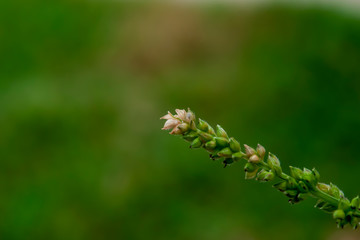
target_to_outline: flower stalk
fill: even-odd
[[[347,199],[342,191],[335,185],[331,183],[327,184],[319,182],[320,176],[319,172],[314,168],[312,170],[305,168],[302,170],[298,168],[290,166],[290,174],[284,173],[279,160],[274,154],[267,152],[263,146],[259,144],[255,149],[245,144],[243,149],[238,141],[234,137],[229,137],[225,130],[218,124],[214,130],[206,121],[199,119],[197,124],[195,115],[189,108],[188,111],[176,109],[176,116],[170,113],[160,118],[166,120],[163,130],[171,130],[170,134],[182,136],[182,138],[190,143],[190,148],[204,148],[209,154],[211,160],[221,160],[225,167],[241,160],[246,160],[244,169],[245,173],[245,179],[255,179],[260,182],[279,181],[272,186],[289,198],[289,203],[294,204],[304,200],[304,196],[309,196],[319,199],[314,207],[332,214],[338,226],[342,228],[347,224],[351,225],[355,229],[359,226],[360,214],[360,198],[356,197],[351,200]]]

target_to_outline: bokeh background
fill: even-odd
[[[286,198],[267,184],[244,180],[243,164],[236,164],[224,169],[219,162],[212,162],[203,150],[190,150],[187,143],[160,130],[163,122],[158,119],[169,110],[189,107],[200,117],[214,125],[219,123],[242,143],[253,145],[260,143],[280,158],[283,166],[316,167],[321,173],[322,181],[336,183],[349,198],[359,194],[360,98],[360,32],[359,7],[356,3],[314,4],[259,2],[185,2],[64,1],[31,0],[27,1],[0,1],[0,239],[230,239],[360,239],[359,231],[338,230],[331,216],[313,208],[315,200],[311,198],[295,206],[288,204]]]

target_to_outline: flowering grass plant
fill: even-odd
[[[338,227],[343,228],[346,224],[350,224],[354,229],[358,228],[360,216],[360,200],[359,195],[350,201],[338,187],[332,183],[328,184],[319,182],[320,176],[319,172],[314,168],[311,170],[306,168],[302,169],[290,166],[290,171],[289,175],[284,173],[279,160],[274,154],[267,152],[263,146],[258,144],[256,149],[244,144],[243,149],[238,141],[228,135],[224,129],[218,124],[214,130],[206,121],[199,119],[196,124],[195,114],[188,108],[188,111],[176,109],[176,114],[169,113],[161,118],[166,120],[163,130],[171,130],[169,134],[178,135],[190,143],[190,148],[204,148],[209,154],[211,160],[221,160],[225,167],[242,159],[246,161],[244,168],[245,174],[245,179],[255,179],[260,182],[265,182],[279,180],[272,186],[289,198],[289,203],[294,204],[304,200],[304,196],[309,195],[317,199],[315,207],[333,215]]]

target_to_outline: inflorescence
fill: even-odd
[[[245,179],[255,179],[261,182],[266,182],[278,179],[279,181],[272,186],[289,198],[289,203],[294,204],[304,200],[304,196],[309,195],[318,199],[315,207],[332,214],[337,223],[338,227],[343,228],[345,224],[350,224],[354,229],[358,228],[360,216],[360,200],[359,195],[350,201],[345,197],[343,192],[335,185],[331,183],[327,184],[319,182],[320,174],[314,167],[312,170],[305,168],[302,170],[298,168],[290,166],[290,175],[285,174],[282,169],[279,159],[273,154],[266,151],[262,145],[258,144],[255,149],[245,144],[243,149],[237,140],[232,137],[229,137],[225,130],[219,125],[217,125],[215,131],[205,120],[199,119],[197,125],[195,115],[189,108],[188,111],[176,109],[176,116],[170,113],[160,118],[166,120],[163,130],[171,130],[170,134],[182,136],[182,138],[191,143],[189,148],[203,148],[208,151],[209,155],[212,160],[222,160],[224,167],[242,159],[247,160],[244,168],[245,174]]]

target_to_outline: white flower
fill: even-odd
[[[164,119],[168,121],[166,121],[162,130],[167,130],[171,129],[173,130],[169,133],[172,134],[181,134],[182,132],[182,130],[187,129],[183,126],[181,129],[177,127],[181,124],[186,124],[190,123],[191,120],[194,120],[194,116],[192,112],[189,109],[189,112],[184,111],[186,110],[176,109],[176,115],[172,115],[169,111],[168,114],[160,118],[160,119]]]

